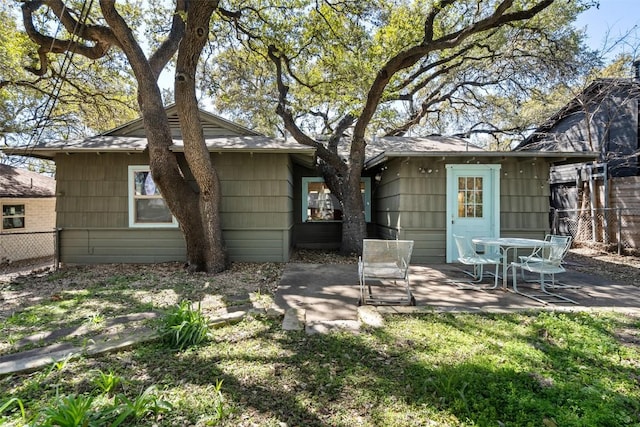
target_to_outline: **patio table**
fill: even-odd
[[[480,245],[492,247],[498,247],[501,253],[502,264],[503,268],[503,274],[502,278],[503,284],[503,288],[507,288],[509,261],[509,251],[513,251],[515,260],[518,257],[517,252],[518,249],[530,249],[533,251],[539,248],[543,248],[551,244],[547,241],[538,239],[524,238],[496,237],[476,237],[471,240],[476,246]]]

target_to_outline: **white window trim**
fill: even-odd
[[[4,203],[1,205],[2,213],[2,222],[0,226],[2,230],[17,230],[22,231],[26,229],[26,205],[23,203]],[[21,218],[23,219],[22,223],[22,227],[18,227],[4,228],[4,218]],[[4,216],[4,206],[22,206],[23,214],[19,215],[17,214]]]
[[[172,214],[172,223],[167,223],[163,222],[159,223],[135,223],[135,195],[134,172],[150,172],[150,167],[147,165],[128,165],[128,208],[129,228],[175,228],[179,226],[176,219]]]
[[[325,183],[324,179],[321,177],[303,177],[302,180],[302,221],[303,223],[308,221],[308,217],[307,213],[308,207],[308,187],[309,183]],[[367,222],[371,222],[371,177],[361,177],[361,183],[364,183],[364,198],[365,220]],[[343,222],[338,220],[327,220],[323,221],[311,221],[320,223],[327,222]]]

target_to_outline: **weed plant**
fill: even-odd
[[[97,376],[92,383],[105,394],[112,394],[120,384],[122,382],[122,378],[114,374],[112,370],[106,373],[98,369]]]
[[[183,300],[177,305],[173,307],[165,317],[160,332],[163,339],[170,347],[181,351],[191,347],[200,345],[208,338],[209,330],[209,326],[206,318],[202,312],[199,305],[194,309],[190,301]]]

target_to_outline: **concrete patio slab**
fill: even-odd
[[[470,280],[455,263],[438,265],[413,265],[410,270],[411,289],[416,300],[416,307],[404,306],[381,306],[376,309],[382,313],[449,312],[493,312],[497,313],[532,310],[578,311],[601,310],[640,314],[640,288],[614,282],[599,276],[572,271],[569,266],[568,271],[556,277],[563,283],[579,286],[579,289],[563,289],[558,292],[574,300],[578,303],[542,303],[512,292],[511,276],[503,288],[502,281],[498,289],[481,291],[460,289],[453,282]],[[357,321],[359,293],[357,264],[315,264],[291,263],[286,266],[275,296],[275,304],[281,309],[305,309],[307,323],[317,325],[322,322],[333,325],[339,321]],[[534,292],[534,284],[518,283],[522,291]],[[390,286],[381,286],[375,292],[389,292]]]

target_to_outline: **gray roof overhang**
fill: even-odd
[[[53,159],[56,154],[90,153],[102,154],[107,153],[143,153],[147,147],[147,138],[102,135],[81,140],[59,141],[33,146],[23,147],[6,147],[1,150],[8,155],[22,155],[47,159]],[[312,156],[316,153],[314,148],[305,146],[293,141],[259,136],[233,136],[225,137],[206,138],[205,142],[210,152],[282,153],[288,153],[300,156]],[[170,149],[175,152],[184,152],[184,145],[182,140],[174,138],[174,143]]]
[[[573,153],[567,152],[539,151],[431,151],[427,152],[423,151],[418,152],[414,151],[404,151],[402,152],[384,152],[379,154],[365,162],[365,169],[371,169],[394,158],[440,158],[445,161],[448,158],[466,158],[468,162],[471,159],[479,161],[490,161],[494,162],[505,161],[509,159],[519,159],[523,160],[534,159],[544,159],[550,163],[555,164],[583,163],[595,160],[599,157],[596,152],[577,152]]]

